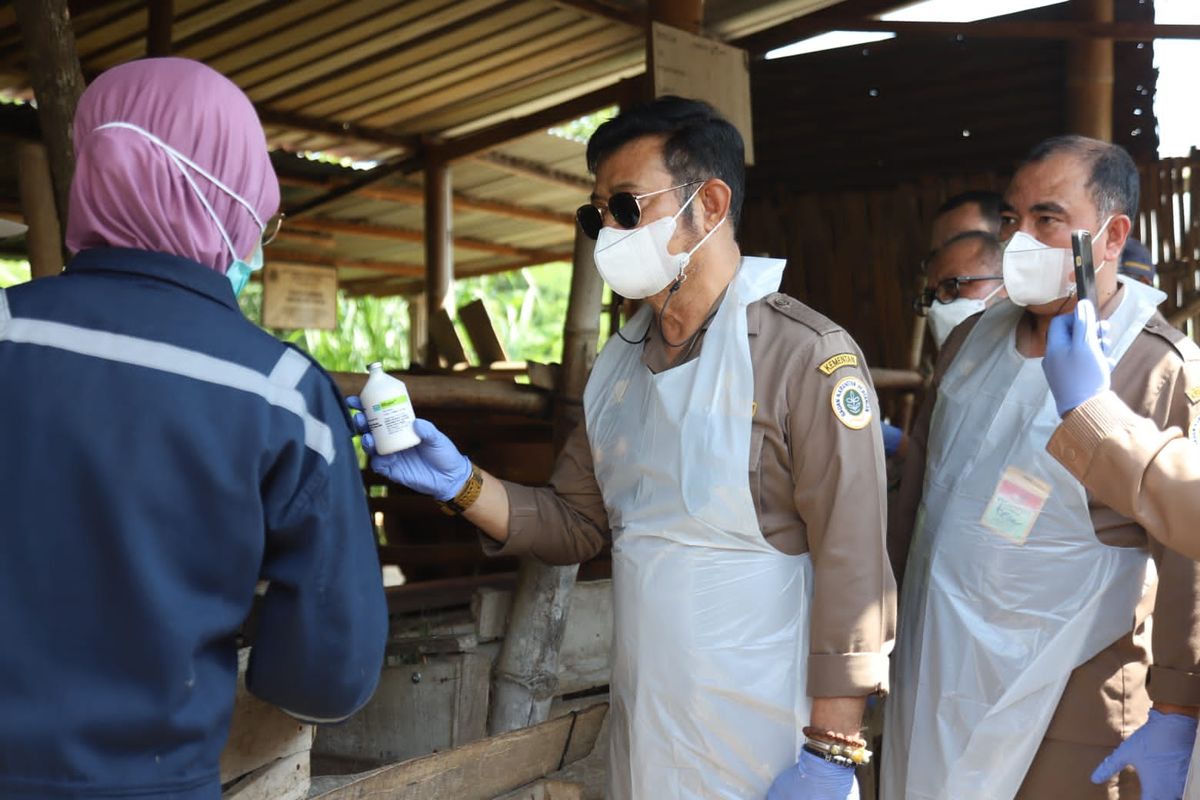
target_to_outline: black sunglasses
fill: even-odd
[[[923,316],[932,305],[936,301],[942,304],[948,304],[959,298],[961,285],[967,283],[986,281],[1003,281],[1003,276],[967,276],[965,277],[952,277],[942,280],[933,288],[922,291],[913,301],[913,307],[915,312]]]
[[[655,191],[636,195],[628,192],[620,192],[612,195],[605,206],[589,203],[579,207],[576,212],[576,220],[583,232],[591,239],[597,239],[600,231],[604,226],[604,214],[605,210],[620,227],[627,230],[637,227],[641,217],[641,209],[639,200],[706,182],[702,180],[695,180],[686,183]]]

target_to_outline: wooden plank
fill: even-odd
[[[320,763],[343,763],[363,767],[394,763],[473,742],[485,737],[490,657],[482,653],[468,653],[424,656],[419,663],[389,664],[384,667],[376,693],[364,708],[340,725],[320,728],[313,748],[314,758]]]
[[[305,762],[313,740],[313,727],[299,721],[250,694],[245,685],[245,675],[251,648],[242,648],[238,654],[239,669],[234,708],[228,738],[220,760],[220,778],[222,785],[236,780],[278,760],[303,753]]]
[[[613,619],[611,580],[577,582],[570,598],[561,647],[559,651],[556,695],[569,694],[609,684],[611,675],[611,654]]]
[[[222,793],[222,800],[304,800],[309,793],[311,776],[309,752],[307,750],[275,761],[264,766],[240,779]]]
[[[468,363],[467,357],[461,341],[449,313],[443,308],[439,308],[430,314],[429,325],[430,339],[438,354],[447,361],[449,366]]]
[[[389,57],[369,64],[331,86],[323,85],[289,97],[289,104],[304,105],[308,114],[324,116],[336,115],[359,119],[424,93],[430,88],[447,86],[446,74],[466,69],[473,63],[489,58],[509,44],[508,38],[516,34],[522,37],[512,46],[517,47],[531,35],[538,36],[548,34],[563,23],[557,15],[538,14],[530,6],[509,6],[472,26],[462,27],[401,50]]]
[[[540,780],[498,797],[494,800],[583,800],[583,787],[578,783],[556,780]]]
[[[591,751],[609,706],[604,703],[541,724],[486,739],[443,753],[437,753],[370,772],[348,784],[315,796],[323,800],[377,800],[383,796],[393,800],[426,800],[430,798],[454,798],[458,800],[488,800],[543,777]]]
[[[547,416],[549,406],[549,393],[532,387],[511,383],[445,376],[396,373],[406,383],[419,414],[430,409],[445,410],[482,411],[513,414],[535,418]],[[330,373],[343,394],[359,394],[366,380],[366,373],[335,373]]]
[[[458,316],[465,329],[480,364],[487,365],[496,362],[505,362],[509,360],[504,347],[496,333],[485,305],[481,298],[458,308]]]

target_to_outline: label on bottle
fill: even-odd
[[[403,433],[410,428],[414,420],[414,416],[407,395],[402,395],[383,401],[372,406],[373,414],[369,415],[369,427],[371,432],[376,435],[381,432],[387,435]]]

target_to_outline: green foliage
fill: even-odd
[[[497,333],[511,360],[528,360],[557,363],[561,357],[561,336],[569,295],[572,265],[563,261],[550,264],[507,273],[463,279],[456,283],[456,305],[461,306],[479,298],[483,301]],[[460,338],[469,349],[469,340],[464,329],[458,324]]]
[[[10,286],[30,280],[31,274],[29,261],[24,261],[8,260],[0,259],[0,288],[6,288]]]
[[[549,130],[551,134],[582,143],[586,143],[601,124],[616,116],[618,108],[614,105]]]
[[[338,302],[338,325],[333,331],[267,329],[273,336],[300,346],[330,371],[364,372],[367,364],[377,360],[383,362],[385,369],[394,370],[406,368],[409,362],[408,345],[408,312],[404,297],[349,297],[339,291]],[[262,283],[251,282],[238,298],[242,310],[251,321],[261,322]]]
[[[517,271],[460,280],[455,284],[455,307],[481,298],[510,359],[555,362],[561,358],[561,336],[570,289],[571,265],[563,261]],[[276,337],[305,349],[327,369],[335,371],[363,372],[369,362],[380,360],[388,370],[403,369],[409,365],[407,303],[403,297],[349,297],[339,291],[338,304],[338,326],[334,331],[268,330]],[[250,282],[239,299],[242,310],[251,321],[261,322],[262,283]],[[464,346],[470,351],[470,342],[463,327],[456,322]]]

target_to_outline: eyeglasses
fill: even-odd
[[[641,217],[640,200],[705,182],[704,180],[695,180],[686,183],[655,191],[636,195],[628,192],[619,192],[610,197],[606,205],[586,204],[579,207],[576,212],[576,220],[583,232],[591,239],[596,240],[604,224],[605,210],[620,227],[627,230],[637,227]]]
[[[267,221],[260,244],[264,247],[271,244],[278,236],[285,215],[283,212],[279,212]]]
[[[947,278],[937,283],[934,288],[924,290],[914,299],[913,304],[914,311],[918,314],[924,316],[935,300],[942,304],[948,304],[958,299],[960,295],[960,289],[963,284],[986,281],[1003,281],[1002,276],[966,276]]]

